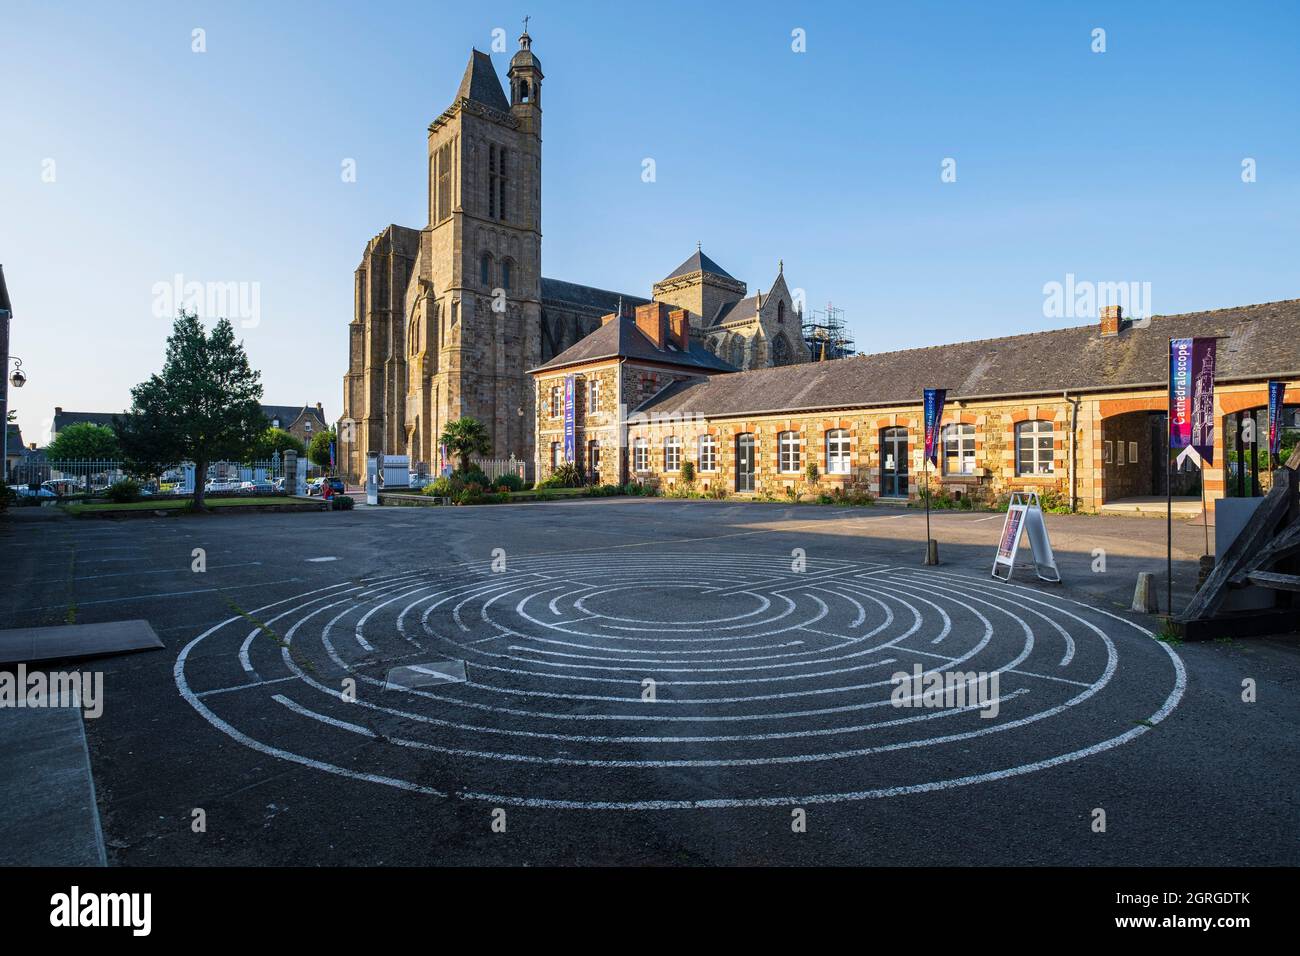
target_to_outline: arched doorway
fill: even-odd
[[[1271,460],[1268,451],[1268,407],[1244,409],[1225,415],[1223,421],[1224,494],[1228,497],[1259,497],[1271,488],[1273,470],[1288,459],[1300,440],[1300,404],[1285,404],[1281,418],[1281,450],[1276,460]]]

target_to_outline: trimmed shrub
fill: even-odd
[[[107,488],[105,494],[112,502],[125,503],[137,501],[141,496],[141,485],[132,478],[124,478],[115,482]]]
[[[331,499],[331,506],[332,510],[352,510],[354,506],[354,499],[347,495],[336,494]]]
[[[694,463],[688,459],[682,462],[680,474],[682,483],[689,485],[694,482],[696,475]]]
[[[496,480],[496,486],[499,488],[504,488],[508,491],[513,492],[517,492],[523,490],[524,482],[517,474],[505,474]]]
[[[463,489],[464,484],[454,477],[439,476],[428,483],[422,490],[422,494],[435,497],[453,497]]]

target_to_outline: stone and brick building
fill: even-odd
[[[488,425],[494,457],[533,458],[533,394],[526,371],[569,349],[599,327],[603,315],[644,304],[645,298],[543,276],[541,257],[541,148],[543,71],[525,32],[507,70],[508,97],[488,54],[473,50],[453,103],[428,126],[427,225],[420,229],[390,224],[368,242],[357,267],[339,433],[341,470],[354,477],[362,473],[367,452],[408,455],[414,469],[427,470],[436,463],[438,437],[447,421],[469,415]],[[706,348],[747,368],[807,360],[800,321],[781,271],[767,293],[746,297],[747,287],[699,252],[652,289],[653,297],[688,311],[692,332]]]
[[[787,490],[811,491],[806,466],[817,464],[817,491],[846,487],[901,501],[916,497],[924,473],[922,389],[947,387],[939,467],[930,470],[931,485],[954,495],[989,500],[1013,490],[1037,490],[1089,512],[1119,501],[1164,496],[1168,346],[1174,337],[1218,336],[1215,458],[1203,474],[1206,499],[1257,494],[1269,479],[1267,457],[1259,448],[1267,432],[1267,381],[1278,378],[1288,383],[1286,447],[1300,438],[1300,299],[1130,322],[1114,307],[1106,307],[1098,325],[749,371],[666,368],[647,387],[629,388],[644,372],[627,352],[583,341],[533,372],[542,397],[572,373],[586,380],[619,381],[620,406],[600,405],[589,436],[587,417],[576,418],[576,445],[600,441],[600,481],[642,480],[670,489],[681,480],[681,463],[694,463],[697,489],[784,496]],[[539,477],[552,470],[555,438],[563,439],[563,418],[538,415]],[[1201,474],[1194,469],[1174,474],[1174,494],[1199,501]],[[608,447],[618,437],[617,456]]]

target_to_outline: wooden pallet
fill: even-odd
[[[1277,630],[1291,630],[1300,626],[1300,603],[1290,596],[1300,592],[1300,576],[1294,566],[1300,558],[1300,448],[1296,448],[1287,463],[1274,473],[1273,486],[1187,607],[1176,619],[1187,636],[1209,636],[1215,632],[1232,630],[1234,622],[1245,623],[1246,615],[1223,611],[1222,606],[1230,591],[1251,585],[1267,588],[1275,593],[1276,604],[1272,616],[1276,618]],[[1254,634],[1270,620],[1270,612],[1249,614]]]

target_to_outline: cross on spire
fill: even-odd
[[[525,16],[523,19],[523,31],[526,35],[528,31],[528,23],[530,19],[530,16]]]

